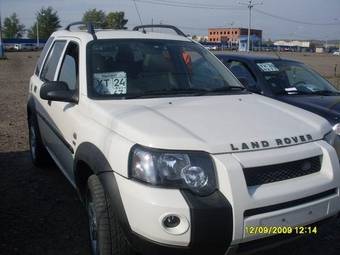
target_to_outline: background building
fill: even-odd
[[[248,34],[248,29],[246,28],[211,28],[209,29],[208,30],[208,41],[211,43],[221,43],[227,45],[233,45],[231,46],[237,45],[240,51],[245,50],[247,46]],[[250,44],[252,48],[256,46],[260,46],[262,41],[262,30],[252,29],[251,32]]]

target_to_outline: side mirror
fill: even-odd
[[[74,103],[78,103],[79,99],[77,94],[76,91],[70,91],[66,83],[61,81],[50,81],[52,82],[47,82],[43,84],[40,90],[40,97],[45,100],[52,101],[56,101]]]

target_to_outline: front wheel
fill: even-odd
[[[117,217],[106,196],[102,186],[96,174],[89,177],[87,184],[86,202],[89,224],[89,230],[90,244],[92,255],[134,255],[136,254],[128,243],[122,230],[119,225]]]

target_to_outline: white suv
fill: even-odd
[[[273,245],[275,229],[290,229],[294,233],[312,224],[314,229],[321,222],[338,218],[340,207],[339,191],[340,181],[339,161],[332,145],[335,136],[329,123],[321,117],[289,105],[247,92],[229,70],[213,55],[201,45],[192,41],[176,28],[169,26],[160,26],[175,29],[176,35],[147,32],[148,26],[137,27],[132,31],[94,30],[90,23],[86,31],[70,31],[71,24],[64,30],[53,33],[41,55],[29,85],[28,115],[31,155],[35,165],[42,165],[52,158],[79,193],[88,211],[92,254],[132,254],[136,252],[150,255],[181,254],[222,254],[251,249],[267,241]]]

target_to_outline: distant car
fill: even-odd
[[[204,47],[209,50],[217,50],[218,49],[217,46],[207,45],[204,46]]]
[[[30,43],[23,43],[21,44],[16,44],[14,45],[14,49],[17,51],[33,51],[38,49],[37,45]]]
[[[230,70],[249,91],[273,98],[304,109],[310,111],[323,117],[330,122],[334,130],[340,129],[340,92],[329,82],[316,72],[301,62],[290,60],[282,59],[275,57],[254,55],[236,54],[215,54]],[[340,130],[339,130],[336,145],[336,150],[340,156]]]
[[[333,52],[333,55],[336,56],[340,56],[340,51],[337,51]]]

